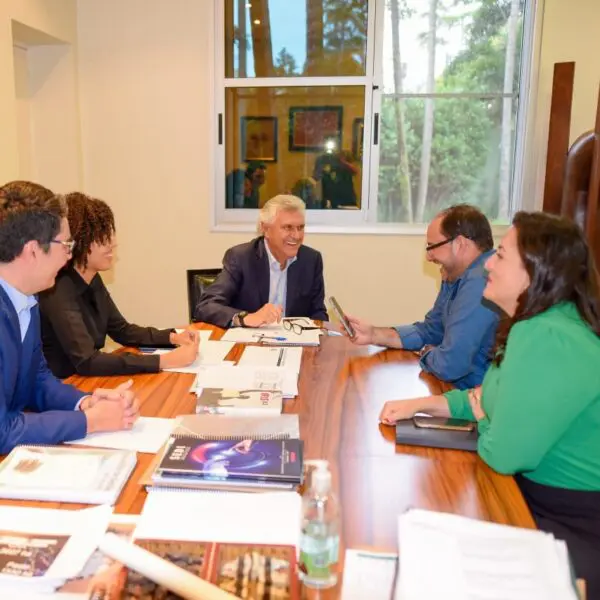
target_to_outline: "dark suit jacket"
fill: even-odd
[[[228,327],[234,315],[241,311],[255,312],[269,301],[270,269],[263,236],[246,243],[230,248],[225,254],[223,261],[223,270],[214,283],[208,287],[198,302],[195,313],[195,319],[224,328]],[[324,302],[323,264],[321,255],[318,251],[303,245],[299,249],[296,261],[289,266],[287,278],[286,316],[301,316],[327,321],[328,317]]]
[[[61,271],[53,288],[41,293],[39,298],[41,314],[43,350],[50,369],[58,377],[64,378],[76,374],[89,376],[129,374],[159,371],[159,356],[128,353],[106,353],[101,351],[105,344],[107,335],[121,345],[130,346],[170,347],[169,337],[172,330],[160,330],[128,323],[117,308],[99,274],[95,275],[88,285],[74,268],[68,267]]]
[[[16,444],[52,444],[86,437],[87,423],[84,412],[74,410],[77,403],[86,394],[57,380],[48,369],[41,347],[39,310],[37,306],[31,310],[31,321],[24,340],[22,342],[18,318],[12,302],[0,286],[0,454],[8,453]],[[24,413],[25,408],[33,412]]]

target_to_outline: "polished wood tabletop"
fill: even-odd
[[[394,428],[378,423],[378,416],[384,401],[441,393],[449,387],[431,376],[421,373],[416,355],[405,351],[353,346],[345,337],[323,335],[320,347],[304,348],[297,399],[285,401],[284,412],[299,413],[301,436],[305,443],[305,458],[323,458],[329,461],[333,475],[333,484],[341,505],[341,557],[345,548],[370,547],[391,551],[397,549],[397,516],[411,507],[427,508],[522,527],[534,527],[533,520],[513,478],[495,473],[474,453],[396,445]],[[189,392],[194,375],[161,372],[134,376],[134,389],[141,402],[142,416],[173,417],[194,412],[195,396]],[[140,513],[147,493],[138,481],[154,457],[148,454],[138,454],[138,463],[115,508],[118,513]],[[84,390],[91,391],[97,387],[114,387],[129,377],[75,377],[67,381]],[[2,501],[2,504],[13,504],[75,508],[80,505]],[[234,361],[242,355],[243,345],[237,344],[227,358]],[[223,332],[215,328],[211,339],[218,339]]]

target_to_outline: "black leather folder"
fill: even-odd
[[[410,445],[439,448],[454,449],[472,451],[477,451],[478,432],[476,427],[471,431],[463,431],[439,429],[423,428],[417,427],[412,419],[398,421],[396,424],[396,443]]]

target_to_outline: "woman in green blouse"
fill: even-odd
[[[577,576],[587,580],[589,600],[600,598],[600,293],[594,261],[581,230],[572,222],[545,213],[517,213],[496,254],[485,264],[489,274],[484,297],[498,306],[506,314],[498,329],[493,361],[480,388],[409,400],[386,402],[379,419],[388,425],[422,411],[437,416],[477,420],[479,433],[478,454],[489,466],[500,473],[514,474],[539,528],[550,532],[567,542]]]

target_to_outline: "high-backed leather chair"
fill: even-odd
[[[210,269],[197,269],[187,270],[188,307],[189,311],[189,318],[190,322],[194,322],[194,315],[195,309],[205,289],[215,281],[222,269],[220,268],[214,268]]]

